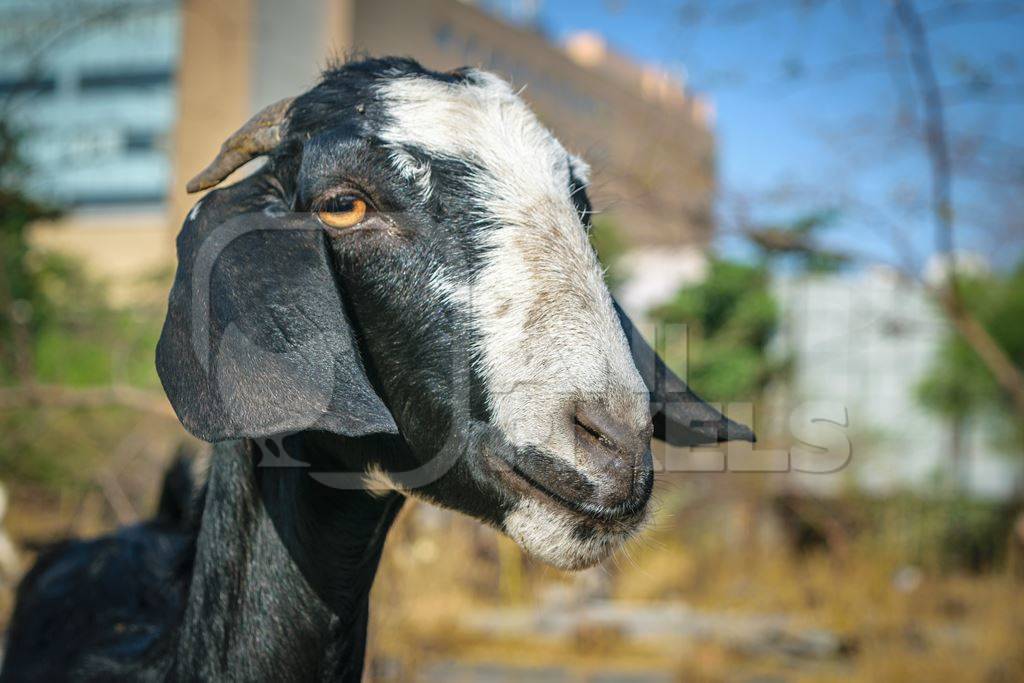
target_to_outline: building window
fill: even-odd
[[[129,153],[147,152],[159,149],[161,140],[161,134],[155,131],[132,130],[126,133],[124,139],[124,150]]]
[[[156,69],[88,73],[81,76],[79,83],[80,89],[84,92],[103,92],[113,90],[131,90],[166,87],[171,84],[174,74],[170,68],[154,68]]]
[[[79,195],[72,200],[71,204],[76,207],[81,208],[118,205],[123,206],[159,204],[166,200],[166,193],[162,192],[130,192],[120,193],[116,192]]]
[[[18,78],[0,78],[0,96],[6,96],[28,94],[36,95],[53,93],[56,89],[56,80],[52,77],[22,77]]]

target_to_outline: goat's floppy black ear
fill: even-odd
[[[709,445],[732,440],[755,441],[754,433],[750,428],[734,422],[692,392],[685,382],[672,371],[645,340],[619,304],[614,301],[614,306],[627,339],[634,362],[651,395],[651,411],[654,427],[654,437],[674,446],[692,446]]]
[[[367,378],[330,264],[324,233],[312,215],[290,213],[271,190],[273,180],[263,173],[207,195],[192,209],[177,240],[178,267],[157,352],[157,368],[165,390],[181,422],[193,434],[209,442],[242,437],[260,437],[311,429],[324,430],[355,437],[372,433],[398,433],[396,424]]]

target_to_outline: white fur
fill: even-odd
[[[463,311],[471,305],[472,300],[471,289],[467,284],[449,273],[447,268],[440,266],[430,276],[429,285],[432,290],[450,303]]]
[[[643,522],[639,522],[634,528],[615,530],[594,530],[585,538],[578,538],[574,532],[578,525],[569,513],[546,506],[535,500],[526,499],[519,502],[516,507],[505,519],[505,532],[522,547],[538,559],[563,569],[576,570],[592,566],[606,557],[634,533]]]
[[[591,170],[590,165],[580,157],[576,155],[570,155],[570,165],[575,176],[584,187],[590,186]]]
[[[578,401],[597,398],[619,416],[632,416],[638,433],[649,421],[646,389],[633,363],[595,255],[569,195],[569,164],[582,183],[588,182],[589,168],[579,158],[572,158],[503,80],[477,71],[470,83],[445,83],[423,77],[400,78],[383,84],[379,93],[393,122],[379,134],[392,147],[416,146],[435,156],[469,160],[484,170],[470,181],[480,207],[481,239],[488,246],[486,260],[472,284],[470,308],[481,339],[478,357],[494,421],[517,447],[533,446],[577,464],[594,482],[601,483],[603,472],[588,472],[577,458],[573,419]],[[559,565],[556,557],[588,557],[610,540],[580,541],[571,534],[572,517],[556,508],[525,500],[509,518],[507,532],[529,550]]]

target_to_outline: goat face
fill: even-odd
[[[561,146],[503,80],[473,69],[439,75],[405,60],[371,60],[329,71],[319,85],[281,109],[271,143],[269,164],[256,176],[201,200],[179,238],[179,271],[157,360],[166,389],[185,425],[207,440],[317,429],[349,436],[388,432],[400,435],[401,449],[367,465],[397,488],[483,519],[507,532],[526,550],[557,566],[579,569],[600,560],[642,524],[653,481],[650,441],[653,432],[673,443],[698,444],[749,435],[695,398],[657,361],[613,302],[588,239],[587,167]],[[209,334],[218,344],[213,360],[195,350],[197,250],[226,225],[234,226],[209,275]]]

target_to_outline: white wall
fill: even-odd
[[[797,358],[793,380],[796,400],[838,401],[848,407],[849,433],[853,447],[848,476],[867,489],[880,492],[907,487],[933,491],[937,479],[951,474],[951,428],[945,421],[924,410],[916,400],[914,391],[928,370],[934,352],[944,337],[946,323],[920,290],[909,287],[885,271],[875,270],[853,275],[790,278],[780,278],[773,287],[783,310],[783,324],[776,341],[781,350],[789,349]],[[1005,497],[1020,483],[1022,458],[999,452],[988,439],[980,419],[967,429],[962,487],[973,494],[986,497]],[[801,479],[814,487],[816,476],[835,479],[830,475],[810,475]]]

